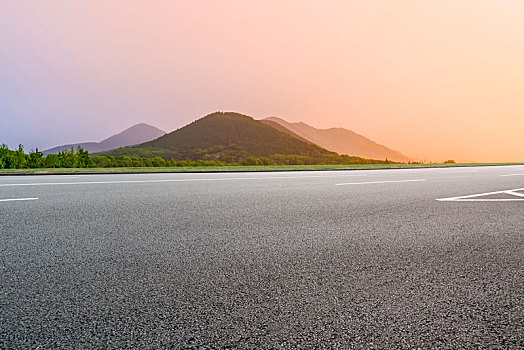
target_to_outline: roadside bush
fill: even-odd
[[[157,167],[162,167],[166,166],[166,162],[163,158],[159,157],[156,157],[152,159],[152,166]]]

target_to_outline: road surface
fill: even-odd
[[[83,348],[250,348],[270,349],[319,348],[389,349],[394,348],[524,348],[524,166],[494,167],[310,172],[40,176],[0,177],[1,282],[0,287],[0,348],[78,349]]]

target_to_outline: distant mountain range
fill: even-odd
[[[139,145],[111,150],[102,153],[103,155],[153,157],[158,156],[169,159],[182,160],[212,160],[230,163],[237,162],[251,158],[267,158],[271,163],[288,164],[310,164],[329,163],[333,164],[354,163],[363,163],[368,161],[361,158],[338,155],[304,139],[287,130],[269,125],[265,122],[255,120],[251,117],[231,112],[216,112],[195,121],[188,125],[156,139]]]
[[[310,126],[304,123],[290,123],[282,119],[275,117],[269,117],[260,121],[275,127],[276,124],[286,129],[302,138],[328,150],[341,154],[345,154],[364,158],[379,159],[383,160],[385,159],[402,162],[407,162],[412,159],[399,152],[377,143],[369,139],[350,130],[341,128],[319,129]]]
[[[166,134],[166,132],[153,126],[144,123],[140,123],[129,128],[100,142],[86,142],[73,144],[69,144],[56,147],[43,151],[44,155],[55,153],[72,148],[76,150],[77,147],[80,146],[92,153],[102,152],[122,147],[140,144],[157,138]]]
[[[100,142],[87,142],[63,145],[44,151],[44,154],[55,153],[80,146],[92,153],[117,156],[121,155],[146,157],[151,158],[158,156],[168,159],[185,160],[212,160],[228,162],[236,162],[251,157],[262,157],[289,156],[306,157],[300,162],[343,162],[339,155],[349,155],[344,161],[353,162],[360,162],[369,159],[405,162],[412,160],[399,152],[377,143],[350,130],[340,128],[318,129],[303,123],[290,123],[282,119],[274,117],[258,120],[251,117],[231,112],[216,112],[199,119],[179,129],[169,133],[147,124],[142,123],[133,126]]]

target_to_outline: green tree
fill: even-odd
[[[57,155],[57,167],[64,168],[71,168],[74,166],[75,160],[75,152],[73,148],[70,148],[72,149],[60,151]]]
[[[6,169],[11,169],[16,167],[17,162],[15,158],[15,152],[10,150],[6,144],[2,144],[0,147],[0,159],[2,163],[2,167]]]
[[[18,169],[25,168],[27,165],[27,157],[24,151],[24,149],[23,145],[19,144],[19,147],[15,154],[16,168],[20,168]]]
[[[37,149],[29,154],[28,166],[31,168],[41,168],[43,164],[42,163],[43,153],[38,151],[38,147]]]
[[[75,156],[74,167],[83,168],[89,167],[92,163],[90,156],[88,151],[83,149],[83,147],[79,146],[78,145],[77,150]]]
[[[55,154],[49,154],[43,159],[43,163],[44,167],[49,168],[55,168],[57,165],[58,160],[58,156]]]

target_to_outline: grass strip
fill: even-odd
[[[331,165],[281,165],[259,166],[205,166],[183,167],[125,167],[103,168],[48,168],[26,169],[0,169],[0,175],[48,175],[71,174],[114,174],[137,173],[191,173],[200,172],[204,173],[209,172],[254,172],[277,171],[310,171],[333,170],[355,170],[378,169],[430,168],[450,168],[461,167],[484,166],[519,165],[524,165],[524,163],[460,163],[456,164],[371,164]]]

